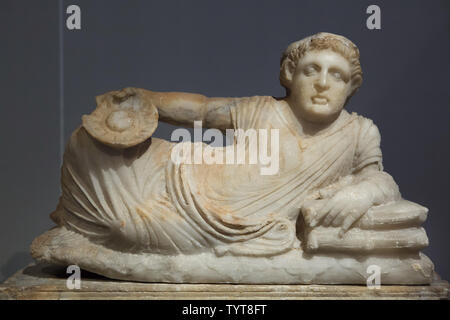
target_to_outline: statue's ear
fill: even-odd
[[[286,78],[290,84],[290,82],[291,82],[295,72],[295,66],[293,62],[292,61],[288,61],[286,64],[285,69],[286,74]]]
[[[352,79],[351,87],[351,91],[350,96],[351,96],[358,90],[362,83],[362,78],[360,77],[356,77],[358,78]]]
[[[293,62],[289,60],[283,63],[281,72],[282,74],[281,78],[282,82],[282,85],[288,88],[289,88],[293,78],[295,71],[295,66]]]

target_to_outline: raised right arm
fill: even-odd
[[[232,123],[230,110],[230,106],[237,98],[209,98],[201,94],[197,94],[178,92],[156,92],[144,89],[134,88],[125,88],[124,90],[111,92],[113,96],[123,101],[132,96],[136,96],[140,99],[153,103],[157,107],[159,115],[159,120],[168,123],[183,126],[192,127],[195,121],[202,121],[202,126],[206,128],[216,128],[222,130],[232,127]]]

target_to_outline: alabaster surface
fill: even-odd
[[[131,87],[97,96],[97,107],[92,114],[83,117],[82,125],[73,133],[66,147],[62,169],[62,194],[56,209],[50,216],[57,225],[33,241],[30,251],[35,260],[65,265],[75,264],[87,270],[116,279],[156,282],[195,283],[337,284],[366,284],[369,267],[375,265],[381,270],[381,284],[429,284],[434,278],[433,263],[419,251],[428,246],[428,238],[422,226],[429,211],[420,205],[403,199],[393,177],[383,170],[379,131],[371,120],[355,113],[349,114],[344,108],[363,81],[357,46],[344,37],[327,33],[319,33],[290,45],[282,55],[279,81],[286,89],[286,97],[259,96],[238,98],[209,98],[199,94],[153,91]],[[213,147],[201,142],[192,143],[177,136],[173,142],[151,137],[159,121],[190,127],[214,128],[232,136],[232,141],[225,146]],[[217,130],[204,135],[205,141],[219,138]]]

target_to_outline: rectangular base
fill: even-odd
[[[383,285],[378,289],[370,289],[365,286],[347,285],[258,285],[200,284],[173,284],[128,282],[109,279],[81,270],[81,289],[67,289],[67,278],[71,275],[66,273],[66,269],[59,266],[40,264],[32,264],[19,271],[0,285],[0,299],[43,299],[47,300],[60,299],[110,299],[158,299],[173,300],[177,299],[194,300],[198,299],[231,300],[245,299],[249,300],[262,299],[266,300],[305,299],[423,299],[431,300],[449,299],[449,282],[441,280],[426,286],[405,286]]]

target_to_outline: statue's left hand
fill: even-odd
[[[131,87],[127,87],[117,91],[113,91],[112,93],[113,97],[121,100],[125,100],[130,97],[135,96],[139,94],[139,89],[137,88]]]
[[[348,186],[339,191],[326,201],[322,207],[318,209],[312,226],[320,224],[326,226],[341,227],[340,235],[342,236],[355,222],[365,214],[372,205],[372,200],[369,193],[360,188],[353,186]]]

